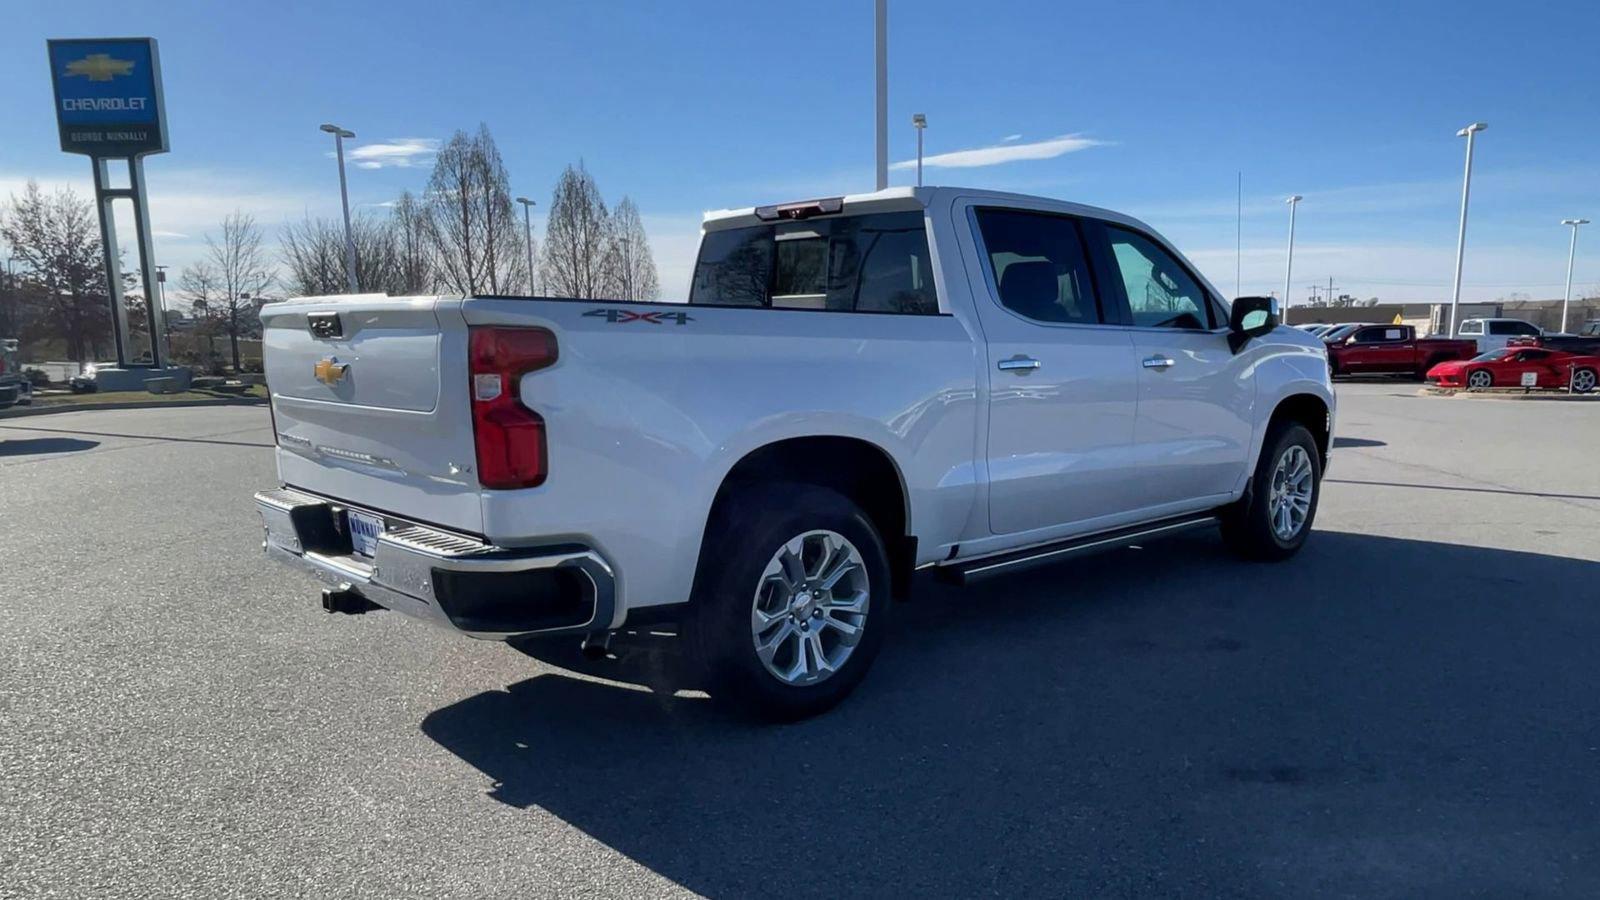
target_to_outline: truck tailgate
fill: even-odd
[[[279,472],[285,484],[347,503],[472,533],[482,533],[482,517],[468,389],[465,324],[455,303],[441,309],[437,297],[391,298],[377,294],[292,301],[263,307],[263,353],[277,435]]]

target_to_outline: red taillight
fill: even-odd
[[[554,334],[541,328],[472,327],[469,339],[470,392],[479,480],[484,487],[494,489],[516,489],[538,486],[547,477],[547,455],[544,420],[520,402],[519,389],[521,375],[554,364],[558,353]]]

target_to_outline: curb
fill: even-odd
[[[1600,402],[1600,392],[1577,395],[1546,390],[1525,393],[1521,388],[1492,388],[1487,390],[1471,391],[1463,389],[1445,389],[1425,387],[1418,390],[1417,396],[1456,399],[1518,401]]]
[[[176,401],[130,401],[102,404],[75,404],[16,406],[0,411],[0,420],[50,414],[89,411],[138,409],[231,406],[255,406],[266,405],[268,400],[259,398],[220,398],[216,399]]]

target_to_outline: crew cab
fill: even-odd
[[[482,639],[572,634],[596,651],[619,629],[675,627],[697,681],[716,699],[765,717],[800,718],[838,703],[864,676],[917,569],[962,583],[1197,527],[1219,527],[1227,544],[1247,558],[1287,559],[1309,538],[1330,445],[1336,403],[1321,342],[1300,330],[1281,326],[1270,298],[1239,298],[1230,305],[1171,244],[1133,217],[1063,201],[960,188],[894,188],[882,192],[707,214],[687,304],[561,298],[349,295],[278,302],[261,309],[280,485],[256,495],[268,554],[316,574],[329,611],[400,610]]]
[[[1542,336],[1542,330],[1535,325],[1524,320],[1509,318],[1479,317],[1462,320],[1457,331],[1458,337],[1472,340],[1480,353],[1504,347],[1519,339],[1536,338]]]
[[[1470,358],[1478,354],[1476,344],[1469,340],[1417,337],[1413,325],[1367,325],[1353,330],[1350,334],[1326,345],[1332,375],[1379,374],[1399,374],[1422,378],[1433,367],[1444,361]]]

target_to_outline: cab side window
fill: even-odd
[[[1377,326],[1359,329],[1355,333],[1353,339],[1355,343],[1361,344],[1374,343],[1397,342],[1404,340],[1405,333],[1403,329],[1388,327]]]
[[[980,209],[975,213],[1000,304],[1023,318],[1045,323],[1096,324],[1103,321],[1077,221],[1069,217],[1016,210]]]
[[[1215,327],[1207,294],[1174,257],[1154,242],[1139,233],[1109,225],[1106,230],[1114,260],[1121,277],[1134,325],[1138,327],[1157,327],[1204,330]]]

